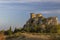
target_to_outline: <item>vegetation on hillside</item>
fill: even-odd
[[[29,26],[31,27],[22,28],[18,29],[16,27],[14,31],[13,32],[10,26],[9,30],[3,31],[5,30],[1,30],[0,33],[4,33],[6,35],[12,35],[16,33],[22,32],[35,33],[59,33],[60,35],[60,23],[59,25],[55,25],[50,27],[48,26],[44,29],[42,29],[36,25],[34,25],[34,27]]]

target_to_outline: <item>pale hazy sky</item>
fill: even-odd
[[[57,16],[59,19],[60,21],[60,0],[0,0],[0,29],[8,29],[11,24],[12,28],[16,27],[20,27],[24,25],[29,18],[29,15],[31,12],[36,13],[40,13],[44,14],[42,15],[46,17],[53,16]]]

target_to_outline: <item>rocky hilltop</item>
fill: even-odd
[[[30,14],[30,19],[26,22],[26,24],[25,24],[23,29],[25,29],[25,31],[28,31],[28,29],[31,29],[29,31],[33,32],[32,31],[36,31],[37,30],[38,33],[38,30],[40,30],[40,32],[43,31],[45,32],[46,30],[49,30],[54,27],[53,26],[58,25],[58,18],[55,16],[54,17],[48,17],[48,18],[46,18],[40,13],[40,14],[34,14],[34,13],[32,13]],[[31,30],[32,29],[32,30]]]

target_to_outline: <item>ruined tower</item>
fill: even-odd
[[[30,18],[33,18],[38,17],[36,18],[41,17],[42,17],[42,16],[41,12],[40,14],[36,14],[32,13],[30,14]]]
[[[53,25],[54,24],[58,25],[58,18],[56,17],[52,17],[53,21]]]
[[[30,16],[30,18],[35,18],[37,16],[33,13],[31,13]]]
[[[42,17],[42,16],[41,12],[40,14],[36,14],[36,17]]]

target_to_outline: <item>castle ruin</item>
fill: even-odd
[[[41,14],[37,14],[31,13],[30,16],[31,18],[40,17],[43,15]]]
[[[41,29],[43,29],[44,30],[47,24],[48,25],[53,26],[54,25],[58,25],[58,19],[55,15],[55,17],[50,17],[46,18],[40,13],[41,14],[37,14],[31,13],[30,15],[30,19],[28,20],[24,26],[25,29],[25,27],[29,27],[33,28],[35,24],[36,25],[40,25]]]
[[[30,23],[37,23],[42,24],[53,25],[57,25],[58,23],[58,18],[56,17],[50,17],[46,18],[42,16],[44,15],[40,14],[36,14],[32,13],[30,14],[30,18],[27,22],[27,24]]]

